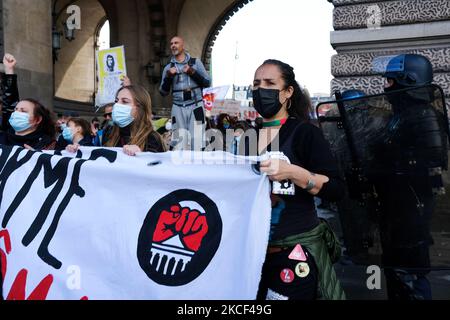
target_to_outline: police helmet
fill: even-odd
[[[351,109],[358,108],[356,109],[366,108],[367,106],[367,99],[362,99],[366,97],[366,96],[365,92],[361,90],[351,89],[350,90],[346,90],[341,93],[341,96],[343,100],[347,100],[344,104],[347,109]]]
[[[405,54],[394,57],[390,60],[383,75],[383,77],[395,80],[397,84],[406,87],[412,87],[430,84],[433,82],[433,70],[431,62],[425,56],[414,54]]]

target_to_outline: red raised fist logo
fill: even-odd
[[[191,210],[188,208],[182,208],[178,204],[171,207],[170,211],[164,210],[161,213],[153,237],[153,242],[161,243],[177,235],[179,235],[184,246],[190,250],[197,252],[201,245],[203,239],[208,232],[208,226],[206,217],[196,210]]]
[[[139,235],[137,251],[137,257],[141,268],[151,280],[161,285],[174,287],[183,286],[198,278],[210,264],[220,246],[223,226],[221,216],[216,203],[204,193],[189,189],[179,189],[170,193],[153,204],[144,221]]]

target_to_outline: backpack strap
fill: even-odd
[[[196,58],[192,58],[192,56],[188,62],[188,64],[191,68],[192,67],[196,64]]]

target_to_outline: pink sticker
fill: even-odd
[[[301,245],[299,243],[292,252],[289,257],[289,259],[297,261],[307,261],[307,258],[303,250]]]
[[[283,269],[280,275],[281,279],[284,283],[292,283],[294,280],[295,276],[294,272],[290,269]]]

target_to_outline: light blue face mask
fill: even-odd
[[[113,122],[121,128],[127,127],[129,125],[134,121],[134,119],[131,113],[132,113],[132,107],[130,106],[116,103],[113,108],[112,117],[113,118]]]
[[[9,122],[11,126],[16,133],[18,132],[22,132],[28,130],[31,126],[30,121],[30,117],[28,113],[26,113],[15,111],[17,112],[12,113],[11,118],[10,116]]]
[[[74,142],[73,141],[73,138],[74,136],[72,131],[71,128],[66,126],[64,129],[62,134],[64,139],[65,140],[70,143]]]
[[[62,123],[60,126],[61,130],[63,130],[67,128],[67,124],[66,123]]]

